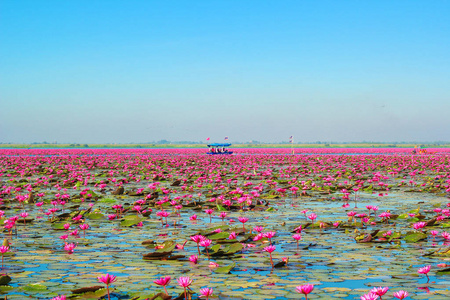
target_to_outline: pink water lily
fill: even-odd
[[[165,277],[161,277],[161,278],[154,281],[154,283],[158,285],[163,286],[164,290],[167,296],[168,295],[170,294],[167,291],[166,286],[170,283],[171,279],[170,275]]]
[[[308,299],[307,295],[311,293],[313,291],[314,287],[315,286],[311,284],[307,284],[305,285],[301,285],[296,287],[297,292],[300,293],[304,294],[306,300]]]
[[[187,295],[186,288],[191,285],[192,281],[192,279],[191,278],[187,276],[188,277],[180,277],[177,279],[178,283],[178,285],[184,288],[184,292],[185,300],[187,300]]]
[[[105,284],[107,289],[108,300],[110,300],[110,293],[109,288],[110,284],[115,283],[117,279],[116,276],[112,275],[111,276],[108,272],[107,274],[97,277],[98,281]]]

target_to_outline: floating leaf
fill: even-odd
[[[225,209],[222,205],[218,204],[217,205],[217,210],[220,211],[227,211],[227,209]]]
[[[104,198],[96,202],[99,203],[106,203],[110,204],[117,203],[117,200],[112,198]]]
[[[0,275],[0,285],[7,285],[10,281],[11,283],[11,277],[7,275]]]
[[[226,239],[228,238],[230,234],[227,232],[221,232],[207,237],[212,240]]]
[[[405,241],[408,242],[417,242],[421,240],[423,240],[427,238],[427,235],[425,233],[421,232],[410,232],[412,233],[408,233],[404,238]]]
[[[35,284],[29,284],[23,287],[24,290],[28,292],[40,292],[45,291],[47,290],[47,286],[37,283],[33,283]]]
[[[52,223],[51,227],[56,230],[65,230],[64,225],[65,224],[67,223],[65,222],[58,222],[56,223]]]
[[[143,220],[139,217],[134,215],[132,216],[127,216],[121,221],[120,225],[123,226],[128,227],[136,225],[142,221]]]
[[[220,273],[229,274],[232,269],[236,266],[236,263],[232,263],[232,264],[222,267],[219,267],[215,269],[215,273]]]
[[[11,291],[15,289],[16,288],[11,286],[5,285],[0,285],[0,292],[7,292]]]
[[[92,212],[94,213],[90,213],[86,215],[85,215],[87,219],[96,220],[100,219],[104,219],[105,218],[104,214],[103,214],[99,212]]]

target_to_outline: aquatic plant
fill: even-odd
[[[311,284],[307,284],[305,285],[301,285],[296,287],[297,292],[300,293],[304,294],[306,300],[308,299],[307,295],[311,293],[313,291],[314,287],[315,286]]]
[[[190,286],[192,283],[192,279],[190,277],[186,276],[187,277],[180,277],[177,279],[178,283],[179,286],[183,287],[184,291],[185,300],[187,300],[187,293],[186,288]]]
[[[105,284],[107,289],[108,300],[110,300],[110,292],[109,288],[110,284],[115,283],[117,279],[116,276],[112,275],[111,276],[108,272],[107,274],[97,277],[98,281]]]
[[[167,291],[166,286],[170,283],[171,279],[170,275],[165,277],[161,277],[161,278],[154,281],[154,283],[158,285],[163,286],[164,290],[167,296],[168,295],[169,297],[169,293]]]

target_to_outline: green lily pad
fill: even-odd
[[[225,266],[216,268],[215,271],[215,273],[218,273],[229,274],[232,269],[236,266],[236,263],[232,263],[232,264]]]
[[[227,232],[221,232],[207,237],[212,240],[217,240],[226,239],[228,238],[230,234]]]
[[[103,214],[99,212],[92,212],[94,213],[90,213],[86,215],[87,220],[88,219],[95,220],[103,219],[105,218],[104,214]]]
[[[16,288],[11,286],[5,285],[0,285],[0,292],[7,292],[11,291],[15,289]]]
[[[423,240],[427,238],[427,235],[425,233],[421,232],[414,232],[410,233],[409,232],[406,236],[405,234],[404,240],[407,242],[417,242]]]
[[[7,275],[0,275],[0,285],[5,286],[3,285],[7,285],[10,281],[11,283],[11,277]]]
[[[117,200],[112,198],[104,198],[96,202],[99,203],[105,203],[112,204],[117,203]]]
[[[143,219],[137,216],[133,215],[131,216],[127,216],[121,221],[120,225],[123,226],[128,227],[136,225],[142,221]]]
[[[23,287],[24,290],[28,292],[40,292],[45,291],[47,290],[47,286],[37,283],[33,283],[35,284],[29,284]]]
[[[56,230],[65,230],[64,225],[65,224],[68,222],[58,222],[56,223],[52,223],[51,227]]]
[[[222,206],[223,205],[217,204],[217,210],[220,211],[227,211],[227,209]]]

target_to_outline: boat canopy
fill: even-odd
[[[206,146],[211,147],[228,147],[232,145],[229,143],[211,143],[213,144],[209,144]]]

